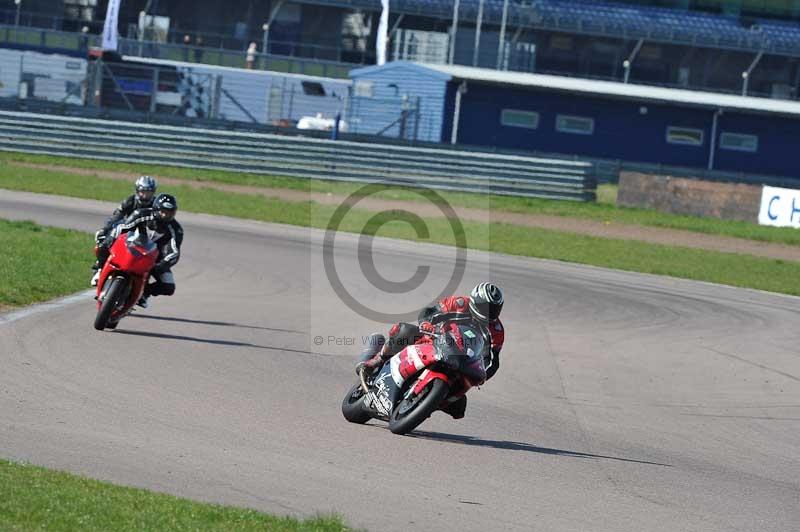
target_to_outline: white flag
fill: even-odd
[[[108,50],[117,51],[118,47],[118,18],[121,2],[121,0],[109,0],[103,32],[102,39],[102,50]]]
[[[382,7],[383,7],[379,24],[376,42],[377,62],[378,65],[383,65],[386,61],[386,53],[388,34],[389,10],[389,0],[382,0]]]

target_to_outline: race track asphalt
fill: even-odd
[[[175,271],[178,287],[175,297],[154,299],[150,308],[125,319],[115,333],[93,331],[94,302],[89,295],[40,312],[0,315],[0,456],[70,471],[113,482],[282,514],[341,513],[350,524],[373,531],[444,530],[639,531],[800,531],[800,299],[715,285],[554,262],[469,252],[462,290],[489,276],[505,288],[507,340],[498,377],[470,394],[466,419],[456,421],[438,412],[410,437],[393,436],[380,421],[361,426],[345,423],[338,408],[354,378],[353,365],[363,336],[386,326],[349,309],[333,291],[322,266],[322,231],[200,215],[180,214],[186,233],[183,258]],[[420,264],[431,267],[425,283],[407,295],[388,295],[365,280],[356,235],[337,235],[333,257],[343,284],[359,302],[385,312],[409,312],[432,299],[452,275],[453,249],[375,238],[373,252],[377,272],[395,283],[411,276]],[[93,232],[112,208],[110,204],[0,190],[0,216]],[[87,284],[91,259],[87,240]]]

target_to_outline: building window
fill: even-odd
[[[671,126],[667,128],[667,142],[673,144],[677,144],[695,146],[702,146],[704,134],[703,130],[697,129]]]
[[[720,137],[720,148],[730,150],[749,152],[753,153],[758,151],[758,136],[746,134],[723,132]]]
[[[565,133],[592,135],[594,131],[594,119],[585,117],[562,115],[557,115],[556,124],[557,131]]]
[[[371,98],[374,96],[374,83],[371,81],[361,80],[357,80],[354,85],[354,95],[358,97]]]
[[[501,113],[501,124],[504,126],[533,129],[537,129],[539,121],[539,114],[535,112],[510,109],[503,109]]]

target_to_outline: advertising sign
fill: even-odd
[[[759,218],[759,224],[781,227],[791,227],[800,228],[800,190],[780,188],[765,186],[763,188]]]

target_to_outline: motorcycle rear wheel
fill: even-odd
[[[439,379],[435,379],[418,394],[401,400],[392,411],[389,420],[389,428],[392,433],[401,435],[409,433],[416,428],[436,411],[441,403],[448,396],[450,389],[447,383]]]
[[[117,306],[121,297],[125,290],[127,280],[122,277],[116,277],[111,281],[111,285],[107,291],[102,304],[96,316],[94,323],[94,329],[103,331],[108,326],[108,322],[114,310]]]
[[[360,382],[349,390],[342,403],[342,413],[345,419],[351,423],[362,424],[366,423],[371,417],[365,409],[364,404],[365,395]]]

